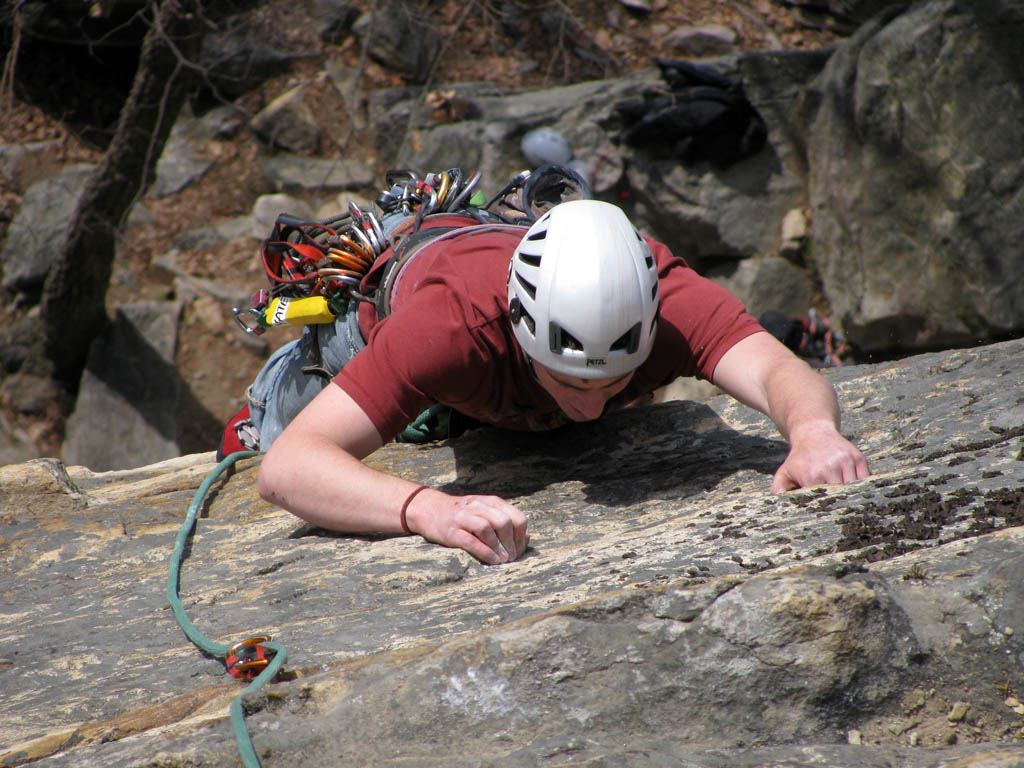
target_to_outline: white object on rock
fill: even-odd
[[[781,238],[783,242],[801,242],[806,239],[808,232],[808,226],[805,214],[799,208],[795,208],[788,211],[783,219],[781,227]]]
[[[803,211],[799,209],[792,209],[784,216],[781,226],[781,235],[780,254],[788,258],[797,257],[802,252],[808,236],[808,224],[807,219]]]
[[[561,133],[550,127],[544,126],[532,130],[526,133],[521,140],[520,149],[523,155],[533,168],[549,164],[567,164],[573,157],[573,151],[569,143]]]

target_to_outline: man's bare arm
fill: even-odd
[[[738,400],[770,417],[790,444],[790,452],[774,477],[772,491],[779,492],[814,484],[851,482],[869,475],[867,462],[862,453],[840,434],[840,410],[834,389],[830,382],[797,357],[767,332],[758,332],[738,342],[721,359],[713,375],[713,382]]]
[[[259,477],[259,495],[307,521],[332,530],[353,533],[378,532],[401,533],[400,510],[419,485],[372,469],[360,460],[382,446],[382,440],[371,420],[347,393],[333,383],[320,393],[279,436],[263,459]],[[462,548],[485,563],[495,564],[515,559],[524,552],[528,541],[525,516],[514,506],[495,496],[451,496],[431,488],[416,495],[408,506],[406,519],[409,529],[427,539],[446,546]]]

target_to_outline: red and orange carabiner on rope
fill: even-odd
[[[257,677],[269,664],[276,653],[261,644],[271,641],[271,636],[267,635],[249,637],[231,646],[225,658],[225,662],[228,672],[237,679],[251,680]]]

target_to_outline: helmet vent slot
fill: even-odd
[[[552,322],[549,327],[549,343],[550,351],[556,354],[561,354],[566,351],[583,351],[583,346],[581,342],[572,335]]]
[[[573,336],[563,330],[562,333],[562,340],[563,348],[578,351],[583,351],[583,344]]]
[[[542,257],[539,255],[527,254],[522,252],[518,255],[518,259],[526,265],[536,268],[540,267]]]
[[[650,249],[638,230],[634,228],[634,233],[641,245],[643,250],[645,263],[646,267],[649,269],[653,268],[655,263]]]
[[[642,324],[638,322],[628,331],[617,339],[610,347],[610,351],[620,351],[624,350],[629,354],[635,353],[639,347]]]
[[[517,272],[515,276],[518,283],[528,294],[531,300],[536,300],[536,293],[537,291],[536,286],[527,281]]]
[[[536,336],[536,324],[534,319],[526,310],[521,308],[520,310],[521,318],[526,326],[531,336]]]

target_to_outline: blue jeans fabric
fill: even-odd
[[[334,323],[319,324],[306,326],[300,339],[283,345],[272,354],[246,393],[249,403],[251,421],[260,433],[260,450],[267,450],[290,422],[331,381],[321,375],[303,373],[302,368],[314,362],[310,354],[317,334],[325,367],[335,374],[366,345],[359,328],[357,314],[358,302],[351,300],[348,313],[337,318]]]

